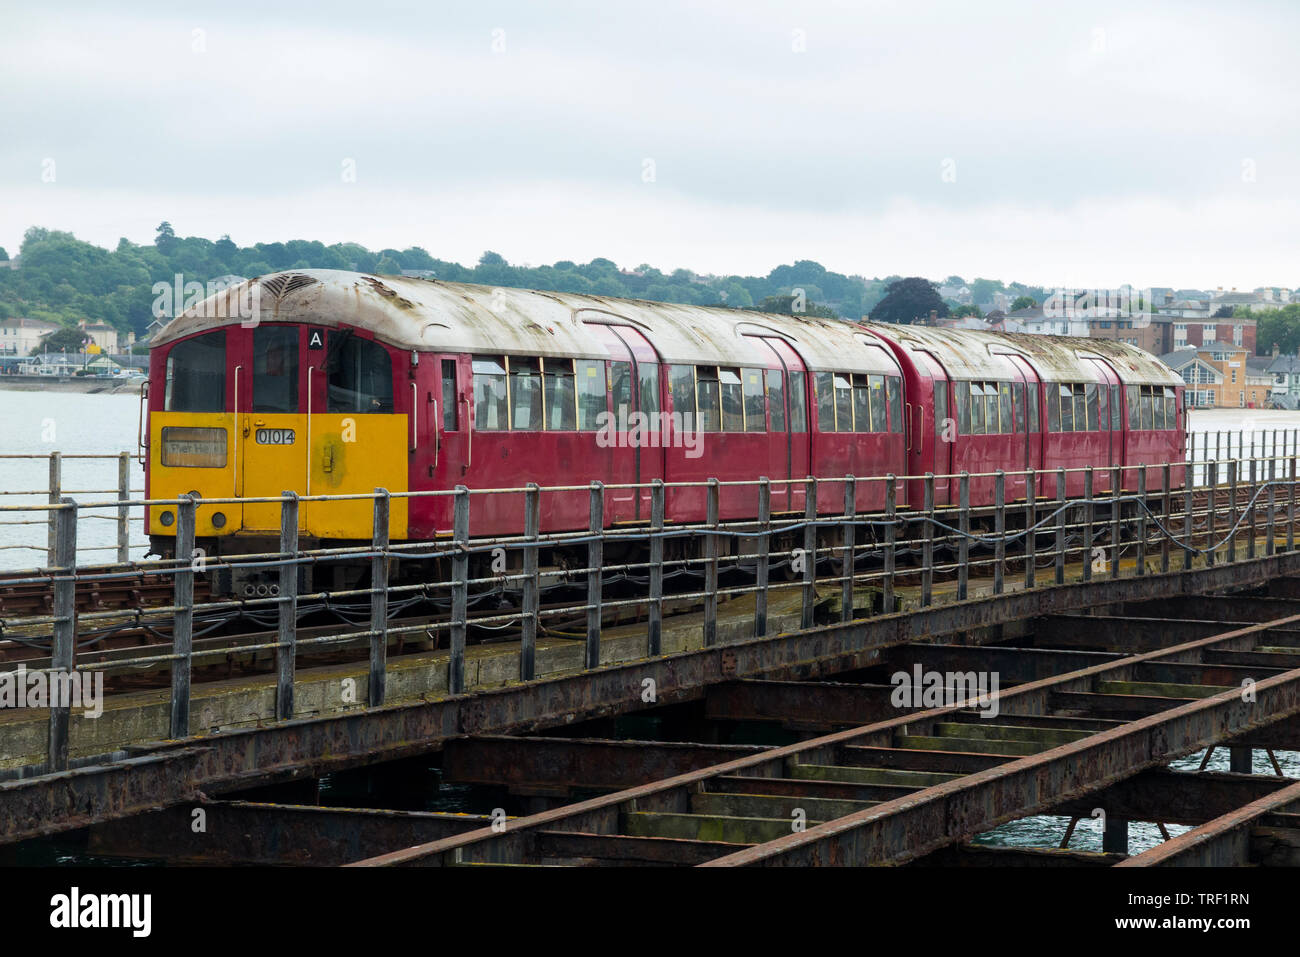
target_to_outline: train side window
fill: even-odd
[[[573,431],[576,427],[576,399],[575,380],[572,360],[547,358],[543,362],[543,406],[545,410],[544,429],[551,431]]]
[[[720,368],[718,371],[722,420],[721,430],[725,432],[745,432],[742,382],[740,370],[735,368]]]
[[[818,372],[814,376],[819,422],[818,427],[820,432],[827,433],[835,431],[834,373]]]
[[[1111,431],[1122,431],[1122,412],[1120,398],[1120,386],[1114,383],[1110,387],[1110,406]]]
[[[1109,393],[1109,389],[1108,385],[1103,383],[1098,386],[1099,422],[1099,430],[1105,432],[1110,430]]]
[[[164,408],[168,412],[210,413],[224,411],[226,398],[225,384],[226,372],[226,330],[219,330],[178,343],[172,347],[167,357]]]
[[[883,433],[887,431],[887,421],[886,402],[884,384],[884,377],[880,375],[869,375],[868,380],[871,400],[870,417],[872,432]]]
[[[508,428],[506,374],[504,358],[476,356],[472,362],[475,409],[474,427],[478,430],[504,430]]]
[[[1040,412],[1039,405],[1040,401],[1039,388],[1037,383],[1027,385],[1028,417],[1028,431],[1034,433],[1040,432]]]
[[[394,412],[392,370],[392,361],[388,352],[380,343],[348,334],[336,344],[339,333],[331,332],[327,362],[328,378],[327,411],[331,413],[361,413],[390,414]]]
[[[605,363],[601,360],[576,360],[575,368],[578,420],[578,428],[583,431],[598,431],[605,424],[602,418],[607,412],[607,393],[605,385]]]
[[[985,405],[985,434],[996,434],[1000,432],[998,414],[999,404],[997,383],[982,383]]]
[[[771,420],[771,430],[775,432],[786,431],[786,422],[783,374],[780,370],[768,369],[766,373],[766,387]]]
[[[274,326],[257,326],[253,336],[253,371],[251,411],[271,413],[296,413],[298,409],[298,382],[299,338],[298,327]]]
[[[629,416],[634,409],[632,402],[632,375],[630,362],[612,361],[608,365],[608,383],[611,396],[611,409],[615,418],[616,428],[620,431],[627,431]]]
[[[869,386],[868,376],[863,374],[854,374],[851,378],[853,389],[853,403],[854,431],[861,432],[871,432],[871,394]]]
[[[674,415],[679,417],[682,431],[690,433],[695,431],[695,383],[694,368],[689,365],[670,365],[668,369],[670,390]]]
[[[1140,427],[1140,414],[1139,391],[1138,386],[1127,386],[1125,390],[1125,395],[1128,408],[1128,429],[1137,431]]]
[[[999,382],[997,386],[999,394],[1000,422],[1000,432],[1010,434],[1017,430],[1013,423],[1013,406],[1011,382]]]
[[[721,431],[721,417],[718,372],[717,367],[696,366],[698,415],[700,431],[711,432]]]
[[[971,383],[957,380],[954,384],[954,392],[958,418],[958,428],[960,433],[964,435],[972,434],[971,407]]]
[[[509,389],[511,412],[511,429],[533,431],[542,429],[542,391],[540,359],[529,357],[508,357]]]
[[[1076,383],[1072,385],[1074,410],[1074,431],[1081,432],[1088,431],[1087,411],[1088,410],[1084,383]]]
[[[835,395],[835,431],[840,432],[853,432],[853,393],[851,376],[847,373],[834,373],[833,380]]]
[[[1144,387],[1140,390],[1141,414],[1141,421],[1140,428],[1146,430],[1153,429],[1152,399],[1150,387]]]
[[[638,392],[639,410],[651,418],[649,428],[653,431],[658,431],[659,427],[658,419],[660,410],[659,393],[659,368],[658,363],[638,362]]]
[[[1085,388],[1086,415],[1087,431],[1099,431],[1099,406],[1098,385],[1094,383],[1086,383]]]
[[[1045,401],[1047,416],[1047,427],[1049,432],[1061,432],[1059,383],[1044,383]]]
[[[1176,393],[1173,387],[1166,386],[1164,389],[1165,429],[1176,429]]]
[[[806,395],[805,372],[789,372],[789,393],[790,431],[796,433],[806,433],[808,429],[806,406]]]
[[[1012,384],[1013,406],[1013,431],[1022,434],[1025,430],[1025,387],[1023,382],[1016,382]]]
[[[1061,432],[1070,432],[1075,431],[1074,420],[1073,390],[1071,384],[1061,383],[1058,388],[1061,411]]]
[[[443,430],[453,432],[458,430],[458,407],[456,387],[456,360],[444,359],[441,363],[441,385]]]
[[[971,436],[983,436],[988,427],[988,403],[984,403],[984,387],[983,382],[971,382]]]
[[[943,437],[945,422],[949,415],[948,408],[947,381],[936,379],[933,382],[935,431],[936,437]]]
[[[886,389],[889,408],[890,431],[899,434],[903,433],[903,419],[901,385],[901,379],[896,376],[888,376],[886,380]]]
[[[764,396],[763,369],[742,369],[741,374],[744,380],[743,389],[745,431],[767,431]]]

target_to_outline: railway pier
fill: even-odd
[[[384,490],[370,496],[378,531],[368,548],[310,549],[294,543],[295,510],[310,498],[284,495],[281,550],[237,558],[78,563],[75,536],[89,514],[161,504],[132,498],[3,507],[45,515],[53,531],[49,564],[0,577],[0,680],[72,673],[103,682],[98,717],[67,701],[0,708],[0,858],[23,861],[55,844],[87,859],[385,867],[627,864],[733,866],[842,865],[1124,867],[1213,864],[1291,866],[1300,860],[1300,553],[1296,549],[1295,453],[1243,463],[1200,462],[1114,476],[1103,493],[1066,500],[1047,475],[1023,475],[1032,498],[985,507],[933,503],[912,511],[894,506],[898,477],[851,480],[885,484],[882,512],[770,514],[758,521],[668,527],[654,514],[642,525],[521,536],[478,540],[462,520],[435,543],[387,542]],[[298,569],[347,560],[368,565],[369,579],[341,593],[299,587]],[[211,588],[217,568],[273,569],[278,589],[231,597]],[[466,506],[471,495],[518,496],[529,515],[548,489],[447,492]],[[412,582],[402,566],[446,557],[449,577]],[[193,529],[195,501],[175,500],[182,544]],[[806,479],[805,501],[823,500],[836,479]],[[1169,469],[1187,468],[1189,488],[1170,487]],[[674,490],[657,482],[645,491],[658,500]],[[767,481],[735,484],[763,497]],[[495,572],[475,558],[504,555]]]

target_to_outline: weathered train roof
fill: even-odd
[[[400,348],[456,352],[605,358],[609,355],[585,323],[622,319],[642,330],[665,362],[767,367],[774,360],[772,353],[752,338],[756,334],[771,334],[791,342],[811,369],[899,374],[899,367],[886,347],[855,339],[856,325],[839,320],[508,288],[329,270],[304,270],[247,280],[259,284],[259,322],[300,322],[327,326],[345,324],[370,330],[381,340]],[[153,340],[160,345],[197,332],[239,323],[237,304],[247,293],[247,282],[212,296],[175,318]]]
[[[812,370],[898,373],[896,361],[883,346],[872,346],[863,326],[936,355],[955,378],[1011,378],[1011,364],[999,351],[1021,353],[1050,381],[1093,381],[1098,377],[1094,366],[1080,357],[1097,354],[1113,364],[1126,382],[1176,384],[1181,379],[1144,350],[1113,341],[866,323],[564,293],[508,288],[331,270],[302,270],[257,277],[211,296],[176,317],[153,338],[157,346],[202,331],[240,323],[238,304],[255,285],[259,298],[259,321],[353,326],[369,330],[383,342],[404,349],[500,354],[607,358],[603,345],[587,329],[586,322],[626,321],[643,332],[665,362],[749,366],[769,366],[772,356],[752,337],[765,334],[789,340]]]
[[[1100,372],[1090,358],[1100,358],[1107,362],[1126,384],[1182,384],[1182,379],[1154,355],[1135,346],[1108,339],[1014,333],[1004,333],[872,323],[863,323],[866,327],[913,348],[929,352],[939,359],[952,377],[959,379],[1003,379],[1014,376],[1007,354],[1021,355],[1045,381],[1087,382],[1101,380]]]

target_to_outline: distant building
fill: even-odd
[[[91,342],[107,353],[115,353],[119,351],[118,331],[113,327],[107,324],[97,322],[91,323],[83,319],[79,324],[79,328],[89,336]]]
[[[61,328],[58,324],[35,319],[21,318],[0,320],[0,354],[22,356],[29,356],[39,345],[44,336]]]
[[[1300,408],[1300,356],[1283,356],[1275,349],[1273,356],[1262,358],[1267,364],[1266,370],[1272,378],[1271,395],[1275,403],[1289,409]]]
[[[1160,356],[1162,361],[1182,377],[1187,384],[1187,401],[1189,406],[1204,408],[1263,408],[1269,405],[1273,377],[1262,367],[1250,368],[1250,353],[1246,349],[1228,344],[1215,344],[1207,347],[1183,349]]]

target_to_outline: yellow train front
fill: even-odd
[[[280,502],[255,501],[291,491],[306,496],[408,490],[414,439],[411,411],[416,392],[408,384],[414,353],[378,339],[367,315],[338,316],[339,309],[320,310],[311,294],[318,281],[293,286],[274,277],[218,293],[173,320],[155,338],[151,352],[147,432],[147,493],[154,500],[197,493],[196,546],[207,556],[277,552],[281,525]],[[373,530],[373,503],[368,499],[301,502],[297,519],[304,548],[369,541]],[[148,509],[147,528],[154,553],[169,557],[175,553],[177,508],[159,504]],[[220,591],[265,595],[279,574],[273,569],[245,572],[237,579],[213,577]],[[407,538],[408,499],[395,497],[390,504],[390,538]],[[342,565],[317,587],[339,587],[353,584],[357,575]]]

